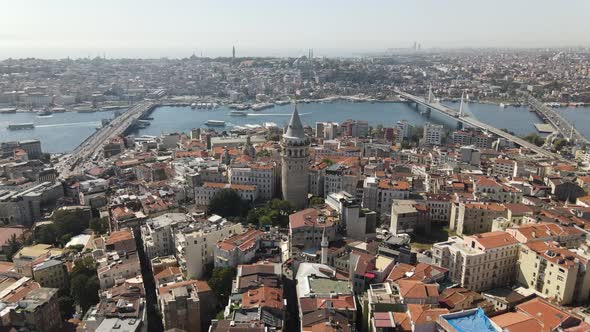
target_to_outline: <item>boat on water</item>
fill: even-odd
[[[275,105],[272,103],[258,103],[260,104],[255,104],[251,106],[251,109],[254,111],[260,111],[264,109],[273,107]]]
[[[189,106],[193,109],[195,109],[197,106],[197,104],[195,103],[193,103]]]
[[[230,110],[231,109],[240,110],[245,110],[251,108],[247,105],[243,104],[231,104],[233,105],[229,105]]]
[[[76,110],[75,111],[79,113],[93,113],[97,110],[89,107],[78,107],[74,109]]]
[[[34,127],[35,127],[33,123],[21,123],[19,124],[9,124],[8,127],[9,130],[19,130],[34,129]]]
[[[137,123],[138,128],[142,129],[144,128],[148,128],[146,127],[150,126],[150,122],[147,120],[138,120]]]
[[[37,116],[49,116],[53,114],[53,112],[47,109],[43,110],[41,110],[37,112]]]
[[[275,104],[278,105],[285,105],[291,103],[291,101],[287,100],[278,100],[280,101],[275,101]]]
[[[239,111],[235,110],[237,111],[232,111],[230,112],[230,116],[247,116],[247,112],[245,111]]]
[[[15,108],[1,108],[0,110],[0,114],[12,114],[17,112],[17,109]]]
[[[56,113],[62,113],[66,112],[66,108],[56,107],[51,109],[51,112]]]
[[[500,103],[499,106],[501,108],[505,108],[506,106],[504,103]]]
[[[225,126],[225,121],[217,120],[208,120],[205,124],[209,126]]]

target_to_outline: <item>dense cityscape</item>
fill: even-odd
[[[590,106],[590,48],[502,48],[428,49],[415,42],[411,46],[355,57],[315,57],[313,48],[300,57],[241,57],[239,47],[228,47],[227,57],[209,58],[192,53],[181,59],[66,58],[57,60],[30,58],[0,60],[0,121],[6,128],[6,137],[28,137],[2,141],[0,148],[0,331],[110,331],[265,332],[269,331],[350,332],[590,331],[590,143],[578,124],[563,116],[561,107],[582,108]],[[114,112],[70,151],[57,152],[36,136],[37,122],[14,122],[10,116],[24,114],[37,118],[102,112]],[[149,126],[155,112],[164,107],[204,114],[223,107],[226,116],[251,119],[280,106],[290,110],[284,124],[236,125],[212,117],[190,131],[140,135],[138,131]],[[464,111],[469,104],[492,104],[502,109],[525,108],[537,116],[536,132],[522,135],[480,120]],[[406,120],[370,124],[362,110],[374,103],[409,105],[425,121],[422,126]],[[358,116],[342,121],[303,121],[302,109],[336,102],[356,104]],[[55,138],[65,135],[56,129]]]

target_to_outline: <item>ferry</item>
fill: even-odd
[[[291,101],[287,100],[278,100],[280,101],[275,101],[275,104],[278,105],[285,105],[291,103]]]
[[[9,130],[17,130],[34,129],[34,127],[35,127],[33,123],[22,123],[18,124],[9,124],[8,127]]]
[[[138,128],[143,129],[143,128],[147,128],[150,124],[151,123],[147,120],[138,120],[137,124]]]
[[[0,110],[0,114],[12,114],[17,112],[17,109],[15,108],[1,108]]]
[[[195,103],[193,103],[190,105],[191,109],[195,109],[197,106],[197,104]]]
[[[247,116],[247,112],[245,111],[231,111],[230,114],[232,116]]]
[[[56,113],[62,113],[66,112],[66,109],[65,108],[55,107],[57,108],[53,108],[52,107],[51,112]]]
[[[96,112],[96,109],[91,108],[87,107],[76,107],[75,110],[76,112],[81,113],[92,113]]]
[[[260,111],[264,109],[273,107],[275,105],[271,103],[259,103],[261,104],[256,104],[252,105],[251,109],[254,111]]]
[[[37,115],[40,116],[49,116],[53,114],[52,111],[51,111],[47,109],[43,110],[41,110],[37,112]]]
[[[243,104],[233,104],[229,106],[230,109],[243,110],[245,110],[251,108],[247,105]]]
[[[206,125],[211,126],[225,126],[225,121],[217,120],[208,120],[206,123]]]

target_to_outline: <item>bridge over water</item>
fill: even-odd
[[[564,158],[554,153],[527,141],[521,138],[489,125],[477,120],[451,108],[432,100],[430,92],[429,97],[430,101],[422,97],[417,96],[397,90],[394,91],[404,99],[438,112],[444,115],[451,117],[464,124],[471,127],[478,128],[510,141],[520,146],[528,149],[544,157],[554,159],[564,160]]]

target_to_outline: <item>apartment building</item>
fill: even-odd
[[[258,197],[257,193],[258,193],[257,187],[254,185],[232,184],[226,183],[208,182],[204,182],[202,186],[195,188],[195,201],[196,205],[201,206],[207,206],[215,194],[224,189],[228,189],[235,190],[243,200],[250,201],[255,201]]]
[[[43,287],[63,289],[67,289],[69,284],[69,275],[64,261],[57,259],[49,259],[49,258],[32,265],[33,279],[39,283]]]
[[[325,197],[332,193],[336,193],[342,191],[350,192],[354,192],[357,185],[358,179],[358,170],[342,164],[337,163],[330,166],[325,169],[324,184],[324,188],[323,192]]]
[[[201,277],[205,271],[205,266],[214,262],[214,250],[216,243],[235,234],[244,232],[242,224],[234,224],[218,216],[208,218],[207,222],[191,224],[184,228],[176,230],[174,235],[175,251],[179,266],[187,278],[195,279]]]
[[[346,234],[347,238],[363,241],[374,239],[376,235],[377,216],[375,212],[361,206],[361,202],[354,196],[342,190],[341,192],[329,194],[325,201],[327,205],[336,210],[339,215],[341,224],[346,228]]]
[[[492,230],[493,220],[499,217],[506,217],[506,208],[502,205],[498,203],[493,203],[473,202],[471,203],[460,203],[458,205],[453,205],[453,209],[458,209],[457,217],[456,221],[452,219],[450,226],[458,235],[488,232]]]
[[[256,252],[260,247],[260,243],[264,235],[264,233],[258,230],[250,229],[243,233],[234,235],[224,240],[218,242],[214,247],[214,261],[215,267],[236,267],[240,264],[249,263],[255,256]]]
[[[433,244],[433,264],[448,269],[451,280],[458,283],[463,287],[475,291],[480,291],[508,285],[513,281],[515,273],[515,266],[518,256],[518,241],[506,232],[498,231],[466,236],[462,238],[455,236],[449,237],[448,241]]]
[[[392,201],[395,199],[409,199],[411,188],[409,181],[397,181],[389,179],[381,179],[374,177],[368,177],[364,179],[363,188],[363,206],[371,210],[379,213],[383,218],[387,218],[390,216]]]
[[[187,216],[182,213],[167,213],[150,219],[140,227],[140,231],[143,242],[144,251],[149,260],[151,260],[156,257],[170,255],[174,253],[174,244],[173,231],[174,227],[179,226],[185,223],[188,223]]]
[[[492,165],[492,173],[498,176],[510,178],[516,177],[518,170],[518,166],[516,161],[508,159],[496,158]]]
[[[424,125],[423,134],[423,140],[424,144],[431,145],[441,145],[444,131],[444,129],[442,125],[428,123]]]
[[[517,278],[519,283],[525,287],[533,289],[544,296],[562,305],[584,303],[590,298],[590,266],[588,257],[560,246],[557,242],[545,241],[532,241],[522,245],[518,262]]]
[[[527,243],[535,241],[553,241],[558,243],[565,248],[576,248],[585,241],[586,236],[586,232],[573,226],[562,225],[555,223],[537,223],[535,224],[527,224],[508,228],[505,230],[521,243]]]
[[[274,163],[251,163],[244,167],[230,167],[228,173],[229,183],[233,185],[251,185],[256,187],[256,196],[261,199],[266,200],[270,200],[276,196],[278,169]]]
[[[291,247],[314,248],[319,248],[322,241],[322,237],[325,235],[328,241],[334,241],[336,238],[336,223],[337,217],[333,211],[331,212],[324,208],[309,208],[289,215],[289,238]]]
[[[212,293],[206,282],[197,280],[187,280],[185,281],[176,282],[165,284],[158,288],[158,301],[162,314],[162,319],[163,325],[165,330],[178,329],[190,332],[199,332],[204,331],[201,320],[203,315],[201,310],[205,310],[207,306],[212,306],[212,302],[202,301],[207,299],[205,298],[201,299],[204,293]]]

